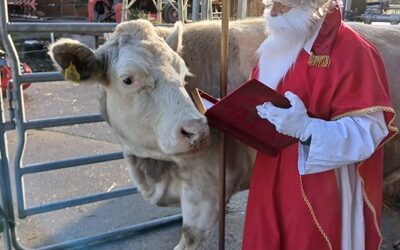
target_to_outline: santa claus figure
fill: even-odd
[[[282,0],[272,2],[272,7],[265,12],[267,38],[259,48],[259,64],[253,71],[253,76],[286,96],[290,100],[291,108],[281,109],[269,103],[260,104],[257,109],[259,115],[273,124],[278,132],[297,138],[300,142],[282,150],[279,155],[273,157],[258,151],[250,188],[243,243],[243,250],[312,250],[335,249],[350,250],[379,249],[382,242],[380,223],[382,200],[382,181],[383,145],[398,132],[393,123],[394,115],[389,93],[386,74],[380,55],[376,48],[341,21],[340,3],[323,0]]]

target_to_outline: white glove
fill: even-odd
[[[310,118],[304,105],[300,98],[295,94],[289,91],[284,94],[290,100],[291,107],[288,109],[279,108],[275,106],[270,102],[265,103],[256,107],[258,114],[261,118],[266,119],[275,126],[276,130],[280,133],[293,137],[297,138],[304,142],[311,136],[311,123],[314,118]]]

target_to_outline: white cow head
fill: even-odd
[[[209,129],[204,116],[197,111],[184,87],[185,83],[185,76],[191,75],[184,62],[175,50],[180,49],[183,29],[181,24],[175,25],[175,30],[165,41],[157,35],[153,26],[149,21],[139,20],[119,24],[109,40],[97,50],[93,51],[77,41],[69,39],[61,39],[50,46],[49,54],[64,75],[66,79],[83,83],[87,82],[98,83],[105,90],[106,102],[106,110],[109,122],[123,144],[125,153],[132,154],[142,157],[149,157],[157,159],[170,160],[180,156],[189,155],[202,149],[209,143]]]

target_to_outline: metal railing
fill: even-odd
[[[24,218],[31,215],[48,212],[65,208],[137,193],[137,189],[132,187],[65,200],[28,208],[25,203],[22,176],[46,171],[63,169],[101,162],[117,160],[123,158],[122,152],[117,152],[94,156],[89,156],[50,162],[37,163],[23,166],[22,158],[25,147],[27,130],[97,122],[104,121],[99,114],[69,116],[26,121],[21,83],[26,82],[36,83],[34,82],[63,80],[62,76],[57,72],[34,73],[26,74],[21,73],[19,57],[10,34],[12,32],[53,32],[86,33],[89,29],[91,33],[98,33],[111,32],[116,24],[104,23],[13,23],[8,22],[7,1],[0,1],[0,23],[1,39],[7,53],[12,72],[12,86],[7,91],[9,104],[10,120],[6,122],[3,111],[4,103],[0,94],[0,152],[1,156],[0,177],[0,223],[3,233],[4,249],[26,249],[17,240],[14,211],[11,186],[6,131],[16,130],[18,139],[14,163],[14,167],[16,198],[19,218]],[[170,216],[88,237],[42,247],[37,249],[63,249],[82,245],[98,243],[139,233],[158,226],[162,226],[181,220],[181,215]]]
[[[361,15],[361,16],[365,24],[370,24],[373,22],[387,22],[393,25],[399,24],[400,22],[400,14],[385,14],[369,13],[365,13]]]

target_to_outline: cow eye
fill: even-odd
[[[129,85],[133,84],[132,83],[132,79],[129,77],[123,79],[124,84]]]

